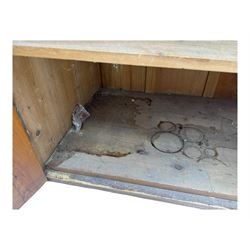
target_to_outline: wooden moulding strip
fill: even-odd
[[[21,56],[58,59],[73,60],[106,63],[121,64],[141,66],[159,67],[172,68],[183,69],[200,70],[209,71],[226,72],[237,73],[237,62],[233,61],[209,59],[193,58],[178,57],[154,55],[130,54],[124,53],[104,52],[81,50],[70,49],[50,48],[36,47],[24,46],[13,46],[13,56]]]
[[[112,192],[126,194],[139,197],[162,201],[182,205],[189,206],[197,208],[214,209],[237,209],[237,201],[235,201],[224,199],[206,196],[188,193],[186,193],[179,191],[171,190],[148,186],[140,184],[124,182],[118,180],[114,180],[108,179],[92,176],[88,176],[77,174],[47,169],[46,173],[48,180],[56,182],[85,187],[93,188]]]
[[[148,181],[138,179],[134,179],[126,177],[108,175],[104,174],[94,173],[85,171],[67,170],[63,169],[62,171],[60,168],[54,167],[53,166],[52,170],[58,171],[70,174],[82,175],[84,176],[97,177],[107,179],[124,182],[141,185],[147,186],[164,189],[170,190],[187,193],[201,195],[218,198],[231,200],[233,201],[237,201],[237,197],[236,195],[232,195],[213,192],[204,191],[195,189],[189,188],[180,187],[172,185]]]

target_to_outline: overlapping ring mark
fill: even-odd
[[[161,152],[166,153],[175,153],[179,152],[183,149],[184,145],[184,141],[180,135],[172,133],[173,132],[163,131],[158,131],[152,135],[151,138],[151,145],[156,149]],[[164,137],[163,136],[173,137],[172,138],[173,141],[174,139],[177,144],[175,144],[176,148],[171,148],[170,144],[168,145],[165,144],[167,143],[162,144],[161,139],[162,137],[164,141]],[[160,138],[160,142],[159,140]]]
[[[177,153],[181,151],[187,157],[199,161],[206,158],[216,158],[218,154],[215,148],[199,148],[196,144],[200,145],[206,138],[204,133],[199,129],[195,127],[191,126],[184,126],[181,124],[176,124],[172,122],[168,121],[160,121],[157,127],[160,131],[155,132],[151,137],[151,145],[156,149],[161,152],[166,153]],[[176,141],[175,148],[170,144],[174,142],[172,141]],[[167,143],[166,136],[170,137],[169,144]],[[161,140],[158,139],[163,139],[163,143]]]

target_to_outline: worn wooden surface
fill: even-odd
[[[47,58],[66,59],[108,63],[144,66],[189,69],[210,71],[227,72],[237,72],[237,41],[14,41],[14,55],[19,56],[40,57]]]
[[[230,97],[236,97],[237,95],[237,74],[221,73],[220,72],[220,77],[217,84],[213,97],[221,97],[225,96]]]
[[[165,93],[182,94],[187,95],[202,96],[204,87],[206,83],[208,72],[204,71],[183,70],[171,69],[157,68],[147,67],[146,86],[146,92],[151,93]]]
[[[206,97],[213,97],[220,77],[220,73],[218,72],[208,72],[208,75],[205,87],[203,92],[203,96]]]
[[[104,88],[112,88],[128,90],[145,92],[146,76],[146,67],[142,67],[126,65],[110,64],[101,64],[102,83]]]
[[[237,209],[237,201],[222,199],[218,198],[187,193],[164,189],[125,182],[91,176],[87,176],[80,174],[76,174],[57,171],[50,169],[46,169],[46,175],[49,181],[51,181],[90,188],[94,188],[111,192],[124,194],[131,195],[143,198],[151,199],[175,204],[188,206],[203,209]]]
[[[39,188],[43,185],[46,180],[42,167],[36,157],[31,144],[27,135],[24,129],[21,121],[16,111],[15,107],[13,107],[13,208],[20,208]]]
[[[225,99],[205,99],[201,97],[189,97],[169,95],[156,95],[122,91],[104,90],[97,94],[88,109],[91,115],[80,132],[69,131],[65,137],[58,146],[54,154],[47,163],[48,167],[56,170],[85,175],[96,176],[150,186],[223,198],[236,199],[237,195],[237,127],[237,109],[235,100]],[[202,142],[185,142],[185,148],[178,153],[170,154],[162,153],[151,146],[150,139],[153,134],[161,129],[158,126],[161,121],[170,121],[185,127],[197,128],[202,134]],[[208,147],[216,152],[216,157],[196,159],[195,153],[190,153],[188,157],[184,151],[188,147],[195,147],[202,155]],[[161,141],[162,146],[172,142],[169,137],[168,141]],[[174,131],[182,136],[184,130]]]
[[[237,74],[230,73],[210,72],[209,73],[208,78],[206,84],[203,96],[206,97],[237,97]]]
[[[191,70],[173,69],[160,68],[113,64],[101,64],[102,86],[106,88],[120,89],[138,91],[152,93],[165,93],[189,95],[197,96],[212,97],[217,96],[228,97],[237,96],[237,74]]]
[[[98,89],[101,83],[99,68],[98,64],[83,62],[78,62],[66,60],[56,60],[36,58],[20,57],[14,57],[13,72],[14,102],[22,118],[30,138],[32,144],[41,164],[43,164],[51,154],[58,143],[71,125],[71,114],[74,107],[79,102],[83,104],[89,102],[92,96]]]

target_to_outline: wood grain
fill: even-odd
[[[41,164],[48,159],[57,144],[71,125],[71,114],[74,107],[79,102],[83,104],[89,102],[94,92],[98,90],[100,85],[99,66],[93,63],[79,62],[75,62],[67,60],[56,60],[35,58],[19,57],[14,57],[13,73],[14,75],[14,102],[22,118],[30,136],[31,142],[38,157]]]
[[[114,88],[128,90],[138,91],[142,91],[142,93],[145,89],[145,76],[146,68],[144,67],[132,66],[128,65],[110,64],[101,64],[102,80],[103,87],[108,88]]]
[[[221,73],[221,74],[214,93],[214,97],[237,97],[237,74],[223,73]]]
[[[75,86],[76,86],[75,90],[77,95],[78,101],[79,102],[83,104],[85,104],[91,101],[92,97],[95,93],[101,86],[101,77],[100,68],[99,64],[95,63],[84,62],[78,61],[74,61],[75,69]]]
[[[236,97],[237,95],[237,74],[231,73],[210,72],[209,72],[208,78],[206,84],[206,85],[203,96],[206,97]]]
[[[39,188],[43,185],[46,180],[42,167],[36,157],[31,144],[27,135],[22,125],[22,123],[16,111],[15,107],[13,107],[13,208],[20,208]]]
[[[181,94],[188,95],[201,96],[203,92],[205,85],[208,72],[204,71],[181,70],[173,69],[157,68],[149,67],[147,68],[146,85],[146,92],[151,93],[162,93]]]
[[[219,81],[220,73],[218,72],[209,72],[208,75],[206,83],[203,94],[204,97],[213,97],[214,95],[215,90],[218,82]]]
[[[21,56],[40,57],[47,58],[66,59],[95,62],[108,63],[143,66],[161,67],[187,69],[226,72],[237,72],[237,41],[14,41],[14,55]]]

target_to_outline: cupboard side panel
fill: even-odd
[[[21,207],[46,181],[46,178],[43,172],[42,166],[40,164],[34,152],[31,144],[20,119],[14,106],[13,109],[13,208],[17,209]]]
[[[60,140],[71,126],[71,114],[74,107],[79,102],[84,104],[90,100],[95,91],[97,91],[100,85],[100,75],[94,63],[85,63],[66,60],[62,60],[20,57],[14,57],[13,66],[14,101],[24,123],[35,152],[42,165],[49,157]]]

